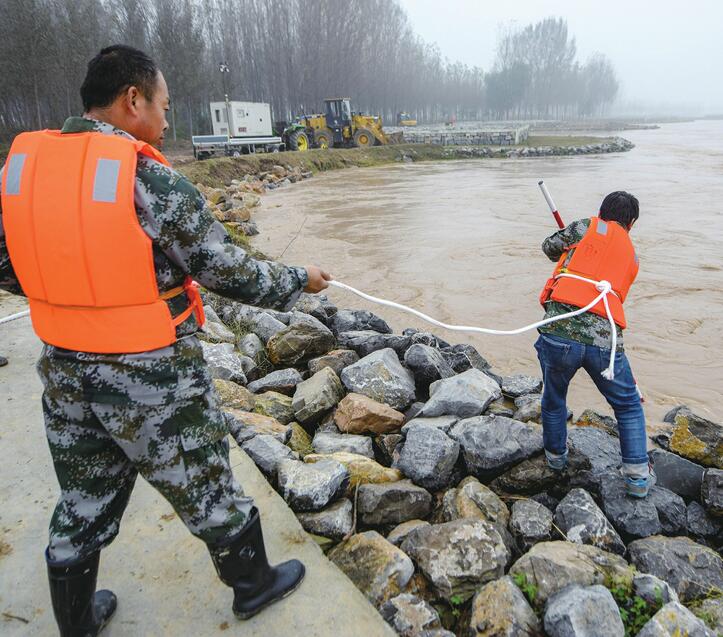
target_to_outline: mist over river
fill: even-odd
[[[540,242],[556,228],[536,183],[544,177],[565,222],[595,214],[604,195],[613,190],[628,190],[640,199],[641,216],[631,235],[639,255],[641,270],[625,304],[628,321],[624,344],[639,384],[646,395],[646,414],[650,420],[659,420],[668,408],[683,402],[717,422],[723,417],[723,121],[665,124],[658,130],[626,131],[623,135],[638,145],[631,152],[606,155],[408,164],[334,171],[266,196],[256,219],[262,233],[254,244],[270,257],[278,257],[292,240],[282,259],[289,264],[315,263],[326,268],[339,280],[374,295],[409,305],[445,322],[508,329],[534,322],[543,316],[536,297],[554,266],[540,251]],[[414,317],[368,303],[343,291],[333,290],[328,295],[341,307],[367,308],[383,316],[397,332],[408,325],[434,332],[452,343],[468,342],[476,346],[498,373],[540,373],[533,345],[536,332],[515,336],[486,336],[451,332],[435,328]],[[584,371],[580,371],[571,385],[568,403],[577,415],[587,406],[611,413]]]

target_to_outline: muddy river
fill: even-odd
[[[640,258],[641,272],[627,300],[626,350],[645,397],[648,419],[659,420],[668,408],[682,402],[719,421],[723,416],[723,121],[668,124],[658,130],[625,132],[624,136],[638,145],[632,152],[611,155],[510,160],[485,160],[411,164],[338,171],[268,194],[257,217],[261,232],[255,244],[267,254],[295,264],[314,262],[327,268],[339,280],[370,293],[409,305],[445,322],[508,329],[531,323],[543,315],[536,296],[553,267],[540,250],[541,241],[556,228],[536,185],[544,177],[566,222],[595,213],[605,193],[624,188],[639,197],[642,215],[632,234]],[[500,373],[540,373],[533,348],[535,333],[506,337],[461,334],[432,329],[451,342],[471,342]],[[397,330],[407,326],[426,328],[422,320],[384,308],[379,308],[345,292],[333,289],[329,295],[340,306],[376,310]],[[571,385],[570,406],[578,415],[586,406],[610,412],[583,370]]]

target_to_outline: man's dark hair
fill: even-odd
[[[607,195],[604,199],[600,207],[599,217],[606,221],[616,221],[627,227],[639,218],[639,203],[637,198],[628,192],[622,191],[616,191]]]
[[[146,99],[152,100],[157,80],[158,68],[151,58],[140,50],[124,45],[114,45],[103,49],[88,64],[86,77],[81,87],[80,92],[85,112],[95,107],[100,108],[108,106],[123,92],[132,86],[136,86]]]

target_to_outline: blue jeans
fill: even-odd
[[[567,428],[567,411],[566,398],[569,384],[579,368],[584,368],[614,411],[618,426],[623,465],[648,465],[645,418],[628,360],[624,352],[615,353],[615,378],[607,381],[600,373],[609,366],[610,350],[547,334],[541,334],[535,344],[542,370],[544,385],[542,401],[543,442],[546,451],[556,455],[566,454]]]

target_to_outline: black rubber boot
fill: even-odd
[[[243,530],[229,542],[222,545],[208,546],[220,579],[234,590],[233,612],[240,619],[248,619],[273,603],[291,594],[300,584],[305,574],[305,568],[299,560],[291,560],[273,567],[268,564],[258,511],[254,506],[249,519]]]
[[[112,618],[117,606],[117,598],[110,590],[95,591],[100,553],[99,551],[84,560],[68,566],[54,565],[48,558],[46,549],[46,558],[52,604],[61,637],[96,637]]]

